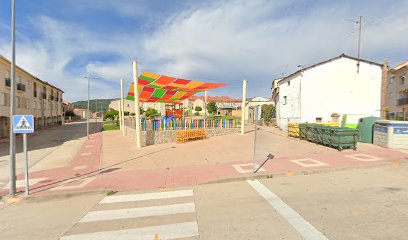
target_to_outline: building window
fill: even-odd
[[[288,86],[290,86],[290,81],[288,81]]]
[[[287,96],[283,96],[283,105],[286,105],[287,103]]]
[[[405,83],[405,76],[401,76],[400,80],[401,78],[401,85],[404,85]]]
[[[36,82],[34,82],[33,87],[33,93],[34,95],[32,96],[37,97],[37,86]]]

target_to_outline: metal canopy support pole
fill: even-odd
[[[256,169],[256,164],[255,160],[256,156],[256,149],[257,133],[257,127],[258,111],[258,107],[260,106],[255,106],[254,109],[255,110],[254,113],[255,124],[254,128],[255,126],[254,135],[254,141],[253,158],[253,173],[255,173]]]
[[[12,47],[11,66],[11,74],[10,79],[11,77],[10,111],[9,121],[10,123],[10,140],[9,144],[10,162],[10,195],[14,196],[16,192],[15,160],[16,156],[15,151],[16,153],[15,142],[15,135],[13,131],[12,122],[13,115],[15,115],[15,94],[16,90],[15,75],[15,22],[15,2],[16,1],[12,0],[12,11],[11,16],[12,14],[11,27],[11,43]]]
[[[205,91],[205,97],[204,101],[205,99],[204,104],[205,102],[204,107],[204,129],[206,129],[206,125],[207,113],[207,100],[208,96],[207,92],[209,91]]]
[[[29,194],[29,184],[28,167],[28,159],[27,142],[27,134],[23,134],[23,148],[24,154],[25,172],[25,191],[27,197]]]
[[[87,109],[86,117],[87,121],[87,139],[89,139],[89,122],[90,106],[90,77],[87,77],[88,83],[88,94]]]
[[[120,81],[120,88],[121,86],[120,91],[121,97],[119,101],[118,112],[118,117],[120,130],[123,130],[122,121],[122,112],[121,114],[122,108],[122,78]]]
[[[120,108],[120,114],[121,128],[123,136],[125,136],[125,131],[124,114],[124,92],[123,79],[120,80],[121,89],[121,93]]]
[[[136,131],[136,144],[137,148],[141,148],[141,133],[140,114],[139,102],[138,83],[138,64],[135,60],[133,63],[133,75],[134,89],[135,109],[135,115],[136,127],[135,125]]]
[[[247,84],[247,80],[243,80],[243,96],[241,108],[241,134],[244,134],[245,129],[244,124],[245,126],[245,110],[246,96]]]

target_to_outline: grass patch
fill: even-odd
[[[103,125],[103,131],[119,130],[120,128],[121,127],[115,124],[117,123],[108,122],[104,122]]]

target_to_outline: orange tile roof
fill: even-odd
[[[227,96],[208,96],[207,99],[208,102],[234,102],[239,103],[243,101],[240,99],[234,99]],[[204,101],[205,97],[203,96],[192,96],[188,98],[189,100],[194,101],[198,99],[200,99]]]

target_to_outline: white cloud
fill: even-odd
[[[105,32],[95,29],[87,23],[64,21],[45,16],[32,15],[31,26],[38,36],[34,39],[19,32],[17,50],[17,63],[40,78],[63,89],[67,100],[86,99],[86,82],[82,76],[95,75],[104,79],[93,80],[92,96],[102,98],[117,97],[119,92],[111,87],[116,86],[119,78],[124,77],[129,85],[131,78],[131,61],[138,58],[142,63],[141,70],[151,70],[206,81],[228,82],[229,86],[213,91],[210,95],[218,94],[240,97],[242,79],[249,79],[249,96],[261,95],[266,97],[270,95],[270,81],[284,72],[288,74],[295,70],[297,65],[309,65],[345,53],[355,55],[357,42],[356,24],[343,20],[364,14],[362,56],[371,60],[381,61],[387,57],[401,57],[408,49],[404,36],[408,35],[407,17],[408,3],[401,1],[394,2],[395,8],[387,9],[384,3],[371,1],[357,7],[357,3],[344,1],[336,3],[317,2],[312,6],[297,0],[283,1],[252,0],[218,1],[208,1],[192,4],[187,1],[172,8],[183,7],[171,14],[171,11],[153,13],[154,6],[148,6],[146,2],[138,3],[129,0],[115,1],[98,0],[98,2],[82,2],[77,6],[83,11],[89,8],[104,11],[110,8],[130,26],[135,23],[135,17],[150,13],[158,21],[136,22],[144,25],[145,33],[131,26],[125,30],[111,29]],[[0,42],[0,50],[4,56],[9,56],[9,42],[4,40]],[[69,0],[76,5],[80,0]]]
[[[307,12],[290,11],[292,2],[279,3],[259,0],[261,1],[229,1],[192,10],[188,10],[174,16],[163,26],[145,40],[147,50],[154,56],[163,60],[162,67],[193,76],[206,76],[213,79],[227,80],[235,86],[244,78],[248,78],[251,90],[250,95],[261,95],[268,96],[270,92],[270,80],[284,72],[293,71],[297,65],[309,65],[339,55],[344,52],[356,56],[357,35],[349,33],[356,30],[357,25],[343,19],[354,17],[350,11],[353,6],[349,4],[339,5],[340,4],[316,6]],[[408,35],[407,25],[402,23],[407,21],[406,7],[399,9],[393,9],[385,22],[364,29],[363,56],[370,57],[377,56],[386,56],[391,44],[391,49],[408,50],[403,37],[396,39],[396,35],[404,36]],[[234,89],[235,95],[239,96],[239,89]]]
[[[66,100],[76,100],[85,99],[87,95],[87,84],[83,76],[90,75],[96,75],[104,79],[94,80],[96,84],[92,85],[92,94],[94,97],[105,98],[117,97],[117,93],[111,89],[115,82],[122,77],[126,78],[130,78],[131,66],[131,60],[132,51],[128,51],[136,46],[133,35],[126,33],[108,35],[92,32],[80,24],[63,22],[55,19],[44,16],[39,16],[32,19],[33,26],[41,37],[38,39],[32,40],[26,37],[21,37],[17,43],[17,64],[39,78],[52,84],[64,90]],[[109,65],[97,62],[89,56],[105,55],[103,54],[116,56],[117,60]],[[9,43],[5,42],[0,42],[0,51],[6,56],[10,56]],[[75,65],[77,61],[83,60],[83,65],[70,70],[70,65]]]

